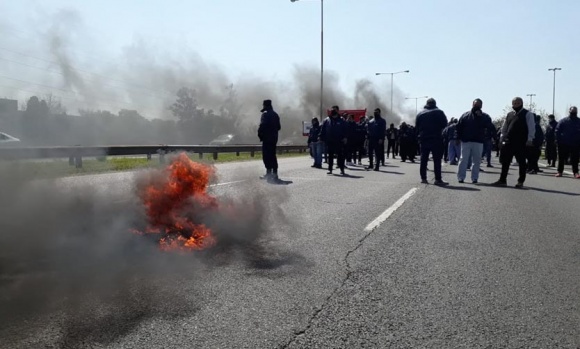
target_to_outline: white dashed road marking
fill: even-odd
[[[370,223],[367,226],[364,230],[366,232],[371,232],[383,223],[387,219],[410,198],[417,192],[418,188],[413,188],[410,190],[391,206]]]

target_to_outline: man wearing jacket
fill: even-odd
[[[526,147],[532,147],[535,131],[535,124],[534,115],[523,107],[523,98],[517,97],[512,100],[512,105],[513,111],[508,114],[502,127],[500,145],[501,145],[500,160],[502,167],[500,179],[492,185],[504,187],[507,186],[507,178],[510,166],[515,155],[519,167],[519,177],[515,188],[522,188],[525,181],[527,169],[526,158]]]
[[[312,119],[312,126],[309,132],[308,145],[310,148],[314,159],[314,163],[312,167],[317,168],[322,168],[322,157],[323,147],[322,142],[320,138],[321,128],[320,123],[316,117]]]
[[[386,121],[382,118],[380,109],[377,107],[374,111],[374,116],[373,120],[369,121],[368,126],[369,152],[369,167],[366,169],[373,169],[373,153],[375,158],[374,171],[379,171],[380,162],[384,156],[384,144],[386,133]]]
[[[332,109],[331,116],[324,121],[321,130],[321,139],[326,145],[328,153],[328,175],[333,173],[334,158],[337,157],[337,166],[343,175],[345,174],[345,157],[344,150],[347,140],[347,134],[345,121],[339,116],[338,110]]]
[[[561,177],[563,173],[566,160],[570,157],[573,173],[575,178],[580,179],[579,167],[580,147],[580,120],[578,117],[578,108],[574,106],[569,109],[569,116],[559,121],[555,130],[558,147],[558,153],[559,157],[558,162],[558,172],[555,177]]]
[[[472,163],[471,176],[472,183],[478,183],[479,173],[485,138],[486,130],[490,135],[495,129],[490,116],[482,111],[482,100],[479,98],[473,101],[472,108],[469,112],[464,113],[459,120],[456,128],[458,139],[461,143],[461,157],[458,169],[457,176],[459,182],[463,183],[465,179],[468,165]]]
[[[435,182],[436,185],[448,185],[442,179],[442,171],[441,171],[443,151],[443,138],[442,133],[448,123],[445,113],[437,107],[435,99],[429,98],[423,110],[417,115],[415,125],[420,145],[421,158],[420,169],[421,182],[427,184],[427,165],[429,158],[429,154],[433,155]]]
[[[545,131],[545,135],[546,149],[545,157],[548,163],[548,167],[555,167],[557,158],[557,148],[555,134],[555,130],[558,123],[555,119],[555,116],[551,114],[548,117],[549,121]]]
[[[261,179],[266,179],[270,182],[274,182],[278,181],[278,166],[276,152],[276,148],[278,140],[278,134],[281,128],[279,115],[273,110],[272,101],[270,100],[264,100],[263,105],[261,119],[258,131],[258,136],[262,144],[262,151],[263,161],[266,168],[266,175],[261,177]]]
[[[387,144],[386,156],[388,159],[392,150],[393,158],[394,159],[396,158],[396,154],[395,150],[396,148],[396,144],[398,140],[398,129],[394,128],[394,124],[390,124],[390,126],[387,130],[386,132]]]
[[[355,162],[358,158],[358,165],[362,165],[362,158],[365,152],[365,145],[367,138],[367,126],[366,117],[362,116],[358,123],[356,123],[356,146],[355,144],[356,151],[356,155],[352,162]]]
[[[448,149],[448,160],[450,165],[457,165],[459,160],[461,157],[461,145],[459,140],[458,142],[457,131],[456,129],[458,120],[454,118],[452,118],[448,126],[444,129],[443,134],[445,139],[447,140],[448,144],[446,145]]]
[[[539,161],[541,153],[541,148],[543,144],[544,140],[544,134],[540,124],[541,119],[541,115],[535,115],[535,133],[532,147],[528,147],[528,174],[536,174],[543,171],[539,169]]]

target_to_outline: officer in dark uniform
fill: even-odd
[[[374,119],[368,122],[368,126],[369,148],[369,167],[366,169],[373,169],[373,159],[372,154],[374,153],[375,157],[375,161],[374,170],[379,171],[380,162],[384,156],[384,144],[386,133],[386,121],[381,116],[381,110],[377,107],[374,112]]]
[[[333,170],[334,160],[335,156],[337,159],[337,165],[343,175],[345,174],[345,146],[347,142],[346,123],[339,115],[338,110],[332,109],[331,116],[324,121],[321,131],[321,139],[326,145],[328,153],[328,174],[332,174]]]
[[[279,115],[273,110],[272,101],[270,100],[264,100],[263,105],[261,119],[258,131],[258,136],[262,144],[262,153],[263,161],[267,171],[265,176],[259,177],[262,179],[266,179],[270,182],[279,182],[278,173],[278,165],[276,153],[276,149],[278,140],[278,135],[281,128]]]

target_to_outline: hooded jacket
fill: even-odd
[[[566,145],[575,147],[580,146],[580,119],[576,116],[577,117],[568,116],[558,122],[555,132],[556,136],[556,140],[558,144]]]
[[[348,136],[347,135],[346,122],[342,118],[338,117],[335,118],[329,117],[324,120],[322,125],[321,132],[321,140],[327,143],[338,143]]]
[[[310,129],[308,139],[308,144],[313,143],[320,141],[321,129],[321,127],[319,123],[315,125],[313,124],[311,128]]]
[[[558,122],[554,120],[551,120],[548,124],[545,131],[545,141],[550,144],[554,143],[556,139],[555,132],[556,127],[558,124]]]
[[[459,120],[456,127],[458,139],[462,142],[467,142],[484,143],[487,133],[491,135],[495,131],[495,127],[492,122],[491,117],[487,114],[482,112],[479,116],[472,111],[470,111],[463,114]]]

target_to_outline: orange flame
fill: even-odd
[[[191,161],[185,153],[180,153],[165,170],[164,176],[150,179],[139,194],[145,207],[149,223],[144,232],[134,231],[140,234],[160,234],[159,243],[161,249],[165,251],[176,250],[186,251],[199,250],[215,245],[215,239],[210,229],[203,224],[195,222],[195,214],[210,209],[214,209],[218,207],[217,199],[209,195],[207,191],[211,177],[214,175],[214,169],[209,166]]]

